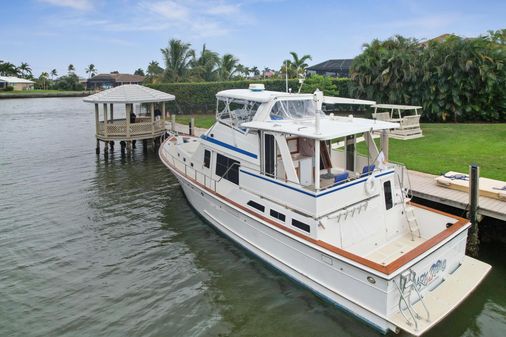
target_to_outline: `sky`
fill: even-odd
[[[368,0],[329,1],[235,0],[169,0],[0,0],[0,60],[18,65],[26,61],[32,68],[35,76],[55,68],[60,75],[66,73],[68,64],[74,64],[77,74],[86,77],[85,68],[93,63],[100,72],[118,71],[132,73],[138,68],[146,69],[150,61],[154,60],[163,65],[160,49],[166,47],[170,39],[175,38],[189,43],[199,52],[205,42],[207,48],[222,54],[231,52],[245,65],[278,69],[291,51],[312,56],[311,66],[329,59],[352,58],[361,53],[364,44],[376,39],[386,39],[397,34],[426,40],[445,33],[452,33],[466,37],[472,37],[506,27],[506,0],[461,1]]]

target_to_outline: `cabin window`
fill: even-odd
[[[310,231],[310,226],[302,222],[295,219],[292,219],[292,226],[296,227],[300,229],[309,233]]]
[[[272,209],[270,211],[270,216],[277,219],[283,221],[284,223],[285,219],[285,215],[276,211]]]
[[[262,205],[252,200],[248,201],[247,205],[248,205],[262,212],[266,211],[265,210],[265,207]]]
[[[239,184],[239,162],[235,160],[229,158],[220,154],[217,154],[216,161],[216,175],[217,175],[236,184]]]
[[[205,150],[204,153],[204,167],[209,168],[210,168],[211,156],[211,152],[209,150]]]
[[[384,190],[385,202],[385,206],[387,210],[391,209],[393,206],[392,190],[390,181],[386,181],[384,184]]]

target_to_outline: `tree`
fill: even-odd
[[[48,80],[49,74],[46,72],[42,72],[38,79],[36,84],[38,88],[43,88],[41,89],[46,90],[48,85]]]
[[[308,60],[312,60],[312,58],[309,54],[303,55],[300,59],[296,52],[291,51],[290,53],[292,57],[290,64],[295,70],[296,75],[295,76],[295,77],[304,76],[305,74],[305,70],[308,66],[309,65],[305,62]]]
[[[18,68],[23,78],[31,78],[33,77],[32,72],[32,70],[28,63],[24,62],[22,62],[20,66]]]
[[[136,75],[145,76],[144,71],[142,68],[137,68],[139,69],[135,70],[134,75]]]
[[[69,64],[68,67],[68,73],[69,75],[74,73],[75,72],[75,68],[73,64]]]
[[[148,66],[147,69],[146,73],[147,75],[145,81],[149,82],[150,83],[156,83],[160,80],[164,70],[163,69],[159,64],[157,61],[151,61]]]
[[[98,71],[97,70],[94,64],[90,64],[85,70],[85,72],[89,75],[89,79],[91,77],[94,77]],[[70,68],[69,71],[70,73]]]
[[[327,96],[338,96],[339,92],[336,85],[333,82],[331,77],[320,75],[314,74],[307,78],[302,85],[301,90],[302,93],[314,93],[318,89],[323,92]]]
[[[52,69],[50,73],[51,78],[53,81],[54,77],[58,76],[57,70],[56,69]]]
[[[221,80],[230,80],[237,70],[237,67],[239,60],[232,55],[230,54],[227,54],[223,55],[219,63],[220,63],[219,71]]]
[[[174,82],[179,82],[186,78],[192,58],[195,54],[193,49],[190,48],[191,45],[180,40],[175,39],[171,39],[169,42],[168,47],[161,49],[162,54],[164,58],[165,63],[165,67],[164,76],[167,81]]]
[[[20,72],[18,68],[13,64],[9,62],[0,61],[0,75],[5,76],[19,76],[20,74]]]
[[[258,67],[255,66],[250,69],[253,74],[253,75],[255,78],[260,76],[260,69],[259,71]]]
[[[57,82],[54,86],[56,89],[61,90],[69,90],[80,91],[84,90],[84,86],[79,82],[79,78],[76,74],[72,73],[70,74],[65,76],[61,76]]]
[[[204,44],[201,52],[198,58],[194,54],[191,64],[192,69],[191,73],[194,80],[212,81],[218,80],[219,76],[220,57],[219,57],[218,53],[212,51],[206,48],[206,45]]]

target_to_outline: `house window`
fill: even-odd
[[[293,226],[298,228],[309,233],[310,231],[310,226],[302,222],[295,219],[292,219],[292,224]]]
[[[272,209],[270,211],[270,216],[277,219],[283,221],[284,223],[285,219],[285,215],[276,211]]]
[[[209,150],[205,150],[204,153],[204,167],[209,168],[210,168],[211,156],[211,152]]]
[[[393,201],[392,194],[391,183],[390,181],[386,181],[384,184],[384,189],[385,205],[387,211],[393,207]]]
[[[247,205],[248,205],[262,212],[264,212],[265,208],[264,206],[252,200],[251,200],[249,201],[248,201]]]
[[[235,160],[229,158],[220,154],[217,154],[216,161],[216,169],[215,173],[219,176],[224,178],[235,184],[239,184],[239,162]]]

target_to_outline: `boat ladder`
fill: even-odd
[[[420,229],[418,225],[418,222],[415,215],[414,209],[411,205],[406,205],[404,208],[408,224],[409,229],[411,234],[411,238],[413,242],[414,241],[415,233],[417,233],[418,238],[421,238],[421,234]]]
[[[414,324],[415,328],[415,332],[418,328],[418,320],[425,319],[428,323],[430,320],[430,314],[416,285],[416,273],[410,269],[400,274],[399,285],[395,281],[393,281],[399,291],[400,296],[398,305],[400,312],[406,321],[409,326]],[[418,312],[413,308],[413,304],[419,301],[421,302],[426,313],[426,317],[424,318],[418,314]],[[411,299],[413,290],[416,295],[414,303],[411,303]]]

